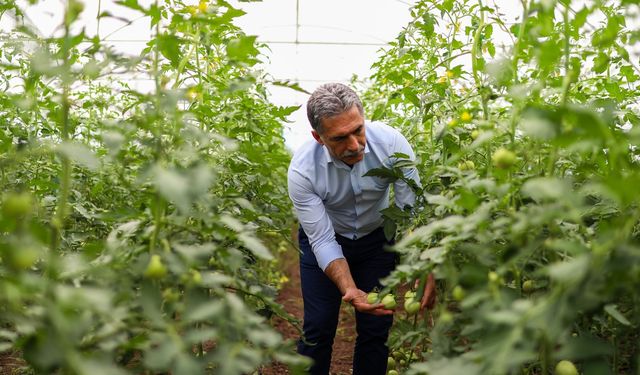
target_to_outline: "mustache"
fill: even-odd
[[[341,158],[346,158],[355,157],[359,155],[364,152],[365,147],[361,145],[359,145],[358,148],[358,150],[354,151],[350,151],[348,150],[341,154],[340,157]]]

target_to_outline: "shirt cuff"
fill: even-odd
[[[334,240],[326,244],[321,245],[313,249],[313,251],[319,266],[324,272],[325,270],[331,262],[337,259],[343,259],[344,257],[341,246]]]

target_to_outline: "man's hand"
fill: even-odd
[[[436,290],[435,279],[433,274],[428,274],[424,292],[421,301],[420,310],[422,311],[426,308],[430,310],[433,309],[436,303]],[[416,289],[419,284],[419,280],[416,280]]]
[[[380,303],[374,304],[369,304],[367,301],[367,293],[359,289],[355,288],[348,288],[346,292],[342,298],[342,300],[349,303],[353,305],[356,310],[362,313],[366,313],[379,316],[384,315],[391,315],[395,312],[393,310],[389,310],[384,308],[384,304]]]
[[[341,292],[343,301],[347,302],[352,304],[356,310],[363,313],[367,313],[375,315],[389,315],[393,314],[393,310],[384,309],[384,305],[380,303],[378,304],[369,304],[367,301],[367,293],[357,288],[351,274],[347,263],[345,259],[336,259],[329,264],[325,270],[325,274],[334,282]]]

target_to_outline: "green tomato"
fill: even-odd
[[[161,279],[167,274],[167,270],[162,261],[160,256],[154,253],[151,257],[147,267],[144,273],[145,276],[151,279]]]
[[[39,251],[33,247],[24,247],[15,249],[10,253],[9,262],[11,266],[15,269],[21,270],[25,270],[32,267],[38,259],[39,255]]]
[[[387,362],[387,368],[390,369],[394,368],[396,365],[395,359],[391,356],[389,356]]]
[[[461,162],[458,165],[458,169],[460,169],[462,171],[470,170],[474,170],[475,168],[475,164],[473,161],[469,160]]]
[[[473,130],[470,135],[473,140],[477,139],[480,134],[481,133],[477,130]]]
[[[504,148],[500,148],[496,150],[492,156],[492,160],[495,167],[502,169],[508,169],[512,167],[515,163],[517,158],[515,153],[511,151]]]
[[[197,270],[192,269],[191,271],[190,269],[191,278],[191,282],[196,285],[200,285],[202,281],[202,277],[201,273]]]
[[[495,283],[499,281],[499,276],[496,272],[492,271],[491,270],[488,274],[488,279],[491,283]]]
[[[440,322],[445,324],[450,323],[453,321],[453,316],[450,312],[445,310],[440,314],[439,319]]]
[[[522,291],[527,294],[531,293],[536,289],[535,282],[532,280],[527,280],[523,282],[522,287]]]
[[[374,304],[378,302],[379,300],[379,294],[375,292],[372,292],[367,295],[367,302],[370,304]]]
[[[24,193],[9,193],[5,195],[3,204],[2,211],[5,216],[9,218],[17,218],[25,216],[31,212],[32,202],[31,194],[23,192]]]
[[[474,170],[475,168],[475,163],[471,160],[467,160],[466,163],[467,169],[470,170]]]
[[[409,291],[405,292],[404,297],[406,299],[410,299],[415,298],[416,294],[416,292],[411,290],[407,290]]]
[[[396,305],[395,297],[391,294],[387,294],[382,298],[381,302],[384,306],[385,309],[393,309],[395,308],[397,304]]]
[[[391,369],[393,370],[389,370],[387,373],[387,375],[399,375],[399,373],[395,370]]]
[[[461,301],[465,296],[465,292],[463,288],[459,285],[456,285],[452,291],[452,294],[453,298],[457,301]]]
[[[414,315],[418,313],[420,309],[420,302],[415,300],[410,299],[405,301],[404,305],[405,311],[406,311],[408,315]]]
[[[170,288],[168,288],[163,290],[162,295],[163,300],[167,302],[175,302],[179,299],[180,295],[179,293]]]
[[[579,373],[577,369],[574,364],[570,361],[566,360],[562,360],[556,365],[555,370],[555,375],[579,375]]]

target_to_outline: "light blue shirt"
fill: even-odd
[[[395,129],[380,122],[365,122],[366,141],[363,160],[350,167],[340,160],[332,157],[326,147],[313,140],[306,143],[294,154],[288,170],[288,184],[289,194],[301,225],[308,237],[314,254],[320,267],[324,271],[332,260],[344,258],[341,247],[335,239],[335,233],[354,240],[365,236],[383,224],[383,219],[380,211],[389,206],[389,181],[380,177],[363,176],[369,169],[392,166],[393,161],[391,155],[398,152],[409,155],[412,160],[416,159],[414,153],[404,136]],[[395,204],[402,208],[414,204],[415,196],[412,190],[405,182],[398,180],[394,184]],[[406,168],[404,172],[405,176],[419,183],[419,177],[416,168]]]

